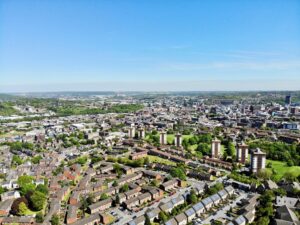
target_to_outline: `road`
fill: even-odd
[[[210,224],[210,222],[212,219],[215,220],[220,218],[231,219],[233,219],[229,217],[225,214],[230,210],[231,206],[233,208],[237,206],[237,203],[241,201],[241,199],[243,199],[247,198],[247,193],[242,191],[238,191],[240,192],[238,198],[236,198],[233,202],[233,203],[228,204],[219,209],[216,214],[212,215],[211,215],[201,222],[200,224]]]

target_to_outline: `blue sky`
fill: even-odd
[[[104,90],[173,91],[180,90],[186,91],[227,90],[247,90],[300,89],[300,0],[246,0],[242,1],[232,0],[147,0],[42,0],[1,0],[0,5],[0,92],[19,91]]]

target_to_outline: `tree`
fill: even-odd
[[[151,187],[152,186],[158,187],[159,183],[159,181],[155,179],[153,179],[150,183]]]
[[[88,203],[87,199],[83,197],[81,197],[80,200],[81,205],[80,208],[82,211],[82,217],[86,216],[85,215],[85,213],[87,209],[89,204]]]
[[[120,192],[125,192],[129,190],[129,188],[128,184],[124,184],[120,189]]]
[[[197,198],[195,190],[191,190],[190,194],[187,196],[187,202],[190,204],[195,204],[197,202]]]
[[[27,193],[35,190],[35,185],[31,183],[27,184],[22,185],[24,186],[20,186],[20,191],[22,195],[25,195]]]
[[[165,222],[169,219],[168,218],[164,211],[160,211],[158,215],[159,221],[161,222]]]
[[[23,216],[25,215],[28,209],[25,203],[23,202],[22,201],[19,205],[19,210],[18,215]]]
[[[15,200],[14,201],[11,207],[11,214],[16,215],[21,215],[19,214],[20,208],[21,207],[19,207],[21,203],[24,203],[26,207],[28,206],[28,202],[26,198],[24,197],[20,197],[22,198],[19,198]]]
[[[48,193],[49,191],[47,186],[42,184],[39,184],[38,186],[37,184],[36,191],[38,191],[46,195],[48,195]]]
[[[148,165],[149,163],[150,165],[150,161],[149,157],[146,157],[144,160],[144,164]]]
[[[38,191],[36,191],[31,195],[30,200],[30,202],[34,210],[38,211],[42,209],[43,209],[43,207],[46,201],[46,197],[45,194],[42,193]]]
[[[102,193],[100,197],[100,200],[104,200],[109,198],[109,196],[107,194],[103,193]]]
[[[35,164],[38,164],[42,158],[43,157],[39,155],[34,157],[30,160]]]
[[[13,165],[21,165],[23,163],[22,159],[18,156],[17,155],[13,155],[12,162]]]
[[[122,169],[120,165],[121,164],[115,163],[113,166],[114,170],[119,176],[122,175]]]
[[[1,185],[0,188],[0,195],[5,192],[5,190]]]
[[[43,213],[39,212],[40,213],[37,213],[35,218],[37,223],[43,223],[44,219]]]
[[[56,214],[54,214],[51,219],[51,225],[60,225],[60,223],[59,216]]]
[[[118,194],[117,193],[115,200],[116,205],[117,204],[120,204],[120,198]]]
[[[254,223],[257,225],[269,225],[270,223],[270,219],[267,217],[262,217],[258,218],[258,220]]]
[[[34,179],[33,178],[33,177],[28,175],[24,175],[19,177],[17,182],[19,186],[22,186],[26,184],[32,183]]]
[[[151,223],[150,219],[146,213],[145,215],[145,225],[151,225]]]
[[[180,167],[175,167],[171,169],[170,174],[172,177],[176,177],[182,180],[186,180],[186,175],[184,169]]]
[[[292,182],[296,180],[296,175],[293,173],[289,171],[285,172],[285,174],[283,176],[283,178],[287,181]]]
[[[257,176],[259,178],[263,180],[267,180],[271,178],[272,174],[273,173],[269,170],[265,169],[262,169],[258,171]]]
[[[117,187],[118,186],[118,182],[115,180],[112,185],[113,187]]]
[[[210,151],[210,147],[209,144],[205,143],[200,143],[199,145],[198,143],[197,151],[201,153],[203,154],[201,155],[209,155],[211,150]]]
[[[94,203],[95,195],[92,193],[90,193],[87,198],[88,199],[86,199],[88,204],[90,205]]]

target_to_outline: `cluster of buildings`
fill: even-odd
[[[40,112],[43,118],[35,120],[8,121],[0,124],[0,129],[4,131],[0,136],[0,187],[4,190],[0,197],[0,224],[37,224],[33,215],[19,216],[11,214],[11,208],[16,199],[21,197],[17,179],[24,174],[33,177],[34,185],[46,184],[49,190],[43,224],[49,225],[53,216],[58,215],[62,224],[86,225],[93,224],[144,224],[146,214],[152,221],[156,221],[161,210],[170,213],[176,207],[186,202],[188,192],[182,194],[182,190],[196,190],[198,195],[203,194],[205,184],[210,185],[214,180],[223,179],[233,170],[235,163],[248,168],[252,174],[266,168],[266,153],[261,149],[249,149],[247,140],[261,138],[275,141],[279,140],[289,143],[300,143],[300,134],[294,130],[299,130],[300,113],[299,106],[291,102],[291,97],[287,97],[285,106],[275,103],[257,103],[260,97],[243,99],[243,101],[218,99],[213,101],[205,98],[182,96],[159,96],[151,100],[140,98],[136,100],[130,96],[126,101],[107,97],[108,100],[117,104],[121,102],[144,104],[144,109],[130,113],[112,113],[92,115],[78,115],[58,117],[44,109],[40,110],[28,107],[20,109],[30,113]],[[187,224],[193,222],[198,218],[204,218],[212,214],[212,210],[223,204],[233,195],[234,188],[227,186],[222,190],[211,196],[207,196],[183,211],[169,219],[166,224]],[[199,158],[184,148],[184,132],[194,135],[209,134],[229,140],[236,144],[235,153],[237,159],[233,162],[224,160],[221,140],[214,138],[210,144],[210,155]],[[255,189],[253,195],[247,197],[248,204],[244,203],[239,215],[228,223],[237,225],[251,223],[255,218],[255,206],[259,204]],[[278,221],[285,219],[284,215],[289,214],[296,206],[284,208],[278,205]],[[179,165],[184,168],[186,180],[169,176]],[[148,136],[155,130],[158,144],[154,145],[147,141]],[[300,189],[299,182],[280,186],[287,190]],[[86,102],[88,107],[107,107],[102,104]],[[88,199],[88,205],[82,214],[82,203]],[[170,130],[173,135],[173,142],[167,141]],[[17,155],[21,162],[14,162]],[[82,164],[80,158],[87,158]]]

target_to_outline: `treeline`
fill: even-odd
[[[268,160],[269,159],[288,162],[287,163],[288,166],[300,166],[300,145],[294,144],[289,144],[281,142],[273,142],[262,140],[259,140],[252,142],[249,145],[250,150],[251,149],[255,148],[259,148],[266,152],[267,156]]]
[[[19,112],[15,109],[11,106],[13,106],[13,104],[9,102],[0,102],[0,116],[9,116],[19,114]]]
[[[90,114],[95,114],[114,113],[129,113],[137,111],[142,109],[143,107],[142,105],[138,104],[121,104],[117,105],[113,105],[107,108],[87,108],[83,106],[77,106],[71,105],[55,107],[50,107],[49,109],[56,113],[59,116],[81,115]]]

